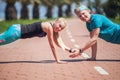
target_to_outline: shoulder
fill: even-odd
[[[42,22],[42,28],[44,32],[49,33],[47,32],[52,32],[53,30],[52,26],[51,26],[50,22]]]
[[[48,22],[42,22],[42,26],[45,27],[50,26],[50,23]]]
[[[105,18],[107,18],[103,15],[99,14],[91,14],[91,18],[94,20],[99,20]]]
[[[103,22],[103,18],[101,18],[105,16],[98,14],[91,14],[91,20],[89,24],[87,23],[88,28],[90,26],[91,31],[93,29],[94,29],[102,27]]]
[[[91,14],[91,21],[92,23],[96,22],[94,23],[98,22],[98,23],[103,21],[104,17],[103,15],[97,14]]]

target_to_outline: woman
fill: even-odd
[[[0,45],[3,45],[8,44],[19,39],[23,39],[33,37],[35,36],[44,37],[47,35],[48,40],[52,51],[55,59],[57,63],[66,63],[61,61],[60,61],[57,56],[56,53],[55,44],[59,47],[63,49],[64,50],[71,52],[73,51],[69,48],[70,47],[65,46],[63,42],[62,41],[61,36],[60,38],[59,32],[64,29],[67,25],[67,23],[65,19],[64,18],[60,18],[58,19],[54,22],[53,23],[49,22],[38,22],[31,24],[24,25],[18,24],[14,24],[9,27],[4,33],[0,34]]]
[[[101,38],[106,41],[112,43],[116,44],[120,44],[120,25],[114,23],[110,20],[104,16],[99,14],[90,14],[90,9],[83,5],[81,5],[76,8],[74,10],[76,14],[82,21],[86,22],[86,26],[88,30],[90,33],[90,37],[91,39],[86,43],[87,44],[80,49],[76,51],[78,52],[79,51],[81,53],[85,51],[87,49],[91,47],[92,49],[92,58],[88,59],[89,60],[96,60],[97,46],[97,41],[98,37]],[[77,53],[78,54],[73,54],[69,57],[73,57],[72,58],[81,55]]]

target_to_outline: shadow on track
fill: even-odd
[[[4,61],[0,62],[0,64],[4,64],[17,63],[45,63],[43,64],[51,63],[55,63],[55,60],[42,60],[40,61]],[[98,59],[94,62],[99,62],[97,61],[104,62],[102,61],[107,62],[120,62],[120,60],[115,60],[111,59],[113,60],[109,59]],[[85,59],[71,59],[69,60],[63,60],[61,61],[71,62],[75,62],[88,61]]]

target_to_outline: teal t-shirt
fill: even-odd
[[[114,23],[110,20],[104,16],[99,14],[91,14],[91,17],[90,22],[86,22],[86,25],[89,32],[91,32],[93,29],[100,28],[100,30],[99,37],[107,41],[108,42],[119,44],[120,44],[120,25],[119,25],[115,23]]]

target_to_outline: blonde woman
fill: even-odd
[[[8,44],[15,41],[19,39],[23,39],[32,37],[36,36],[41,37],[45,37],[47,34],[48,41],[50,46],[53,53],[53,55],[57,63],[66,63],[64,62],[59,60],[56,54],[57,53],[56,51],[55,44],[59,47],[63,49],[64,50],[69,51],[67,52],[72,52],[72,49],[68,48],[70,47],[65,46],[59,34],[59,32],[63,30],[67,25],[67,23],[65,19],[64,18],[60,18],[58,19],[53,22],[36,22],[36,23],[21,25],[23,24],[14,24],[9,27],[6,31],[1,34],[0,35],[0,45],[3,45]]]

